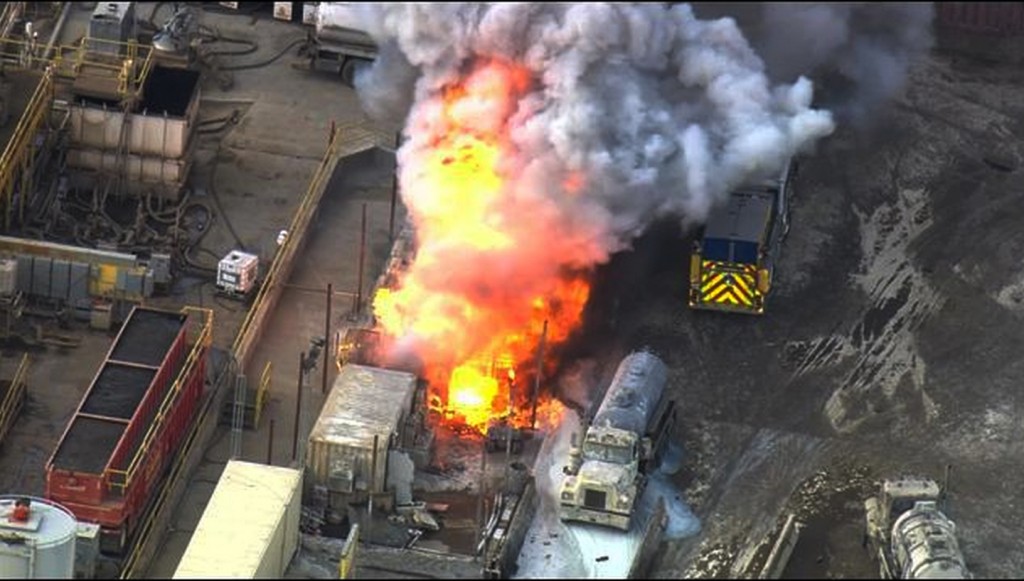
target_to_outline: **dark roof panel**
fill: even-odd
[[[749,191],[733,192],[726,205],[713,213],[705,229],[704,238],[724,239],[760,243],[763,237],[773,209],[774,193]]]

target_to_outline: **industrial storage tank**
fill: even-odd
[[[58,504],[35,497],[11,496],[0,496],[0,533],[4,542],[0,542],[0,578],[12,579],[49,578],[73,578],[74,574],[77,522],[72,513]]]
[[[639,351],[630,354],[622,360],[599,408],[592,421],[592,425],[602,427],[611,427],[629,431],[635,434],[642,435],[646,432],[648,424],[660,401],[667,379],[668,369],[661,359],[647,351]]]

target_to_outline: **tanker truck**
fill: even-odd
[[[345,84],[352,86],[357,73],[361,68],[370,66],[377,55],[378,49],[376,42],[365,30],[355,9],[356,3],[346,2],[321,2],[316,5],[313,29],[310,34],[305,47],[305,53],[309,58],[309,69],[316,71],[328,72],[339,76]]]
[[[627,531],[631,528],[636,506],[645,489],[650,472],[655,468],[670,438],[676,419],[674,402],[664,395],[668,369],[657,356],[645,350],[629,354],[620,364],[595,415],[586,430],[581,443],[574,433],[568,465],[562,468],[565,476],[560,489],[560,520],[586,522]]]
[[[878,495],[865,501],[866,525],[864,541],[878,560],[881,578],[889,579],[966,579],[970,577],[957,541],[955,524],[939,508],[941,489],[935,481],[923,479],[904,478],[883,481]]]

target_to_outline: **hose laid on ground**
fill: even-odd
[[[294,40],[274,56],[266,60],[254,63],[230,66],[226,66],[218,67],[220,71],[231,71],[250,70],[264,67],[269,65],[283,57],[289,51],[300,44],[307,42],[307,38],[303,37]]]

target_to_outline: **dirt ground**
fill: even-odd
[[[915,474],[942,480],[947,465],[951,467],[950,510],[969,569],[978,577],[1009,578],[1024,570],[1024,554],[1014,549],[1024,511],[1018,493],[1023,483],[1019,384],[1024,374],[1019,352],[1024,341],[1024,267],[1019,258],[1024,238],[1020,172],[1024,70],[935,53],[913,69],[908,91],[870,128],[842,127],[801,163],[792,223],[765,316],[755,317],[692,311],[686,307],[688,237],[672,225],[659,226],[602,270],[590,314],[590,343],[574,347],[574,356],[604,359],[647,344],[660,353],[672,369],[672,385],[682,410],[687,464],[678,481],[703,524],[700,535],[668,544],[654,570],[656,577],[735,577],[742,574],[752,548],[789,510],[807,525],[784,577],[877,577],[877,566],[861,546],[864,500],[884,477]]]

